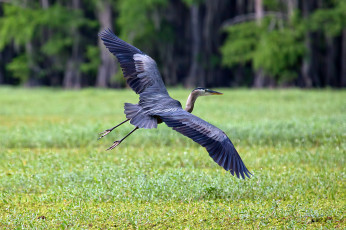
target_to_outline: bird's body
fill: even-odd
[[[243,178],[251,174],[245,166],[232,143],[225,133],[221,130],[191,113],[195,102],[198,96],[206,95],[221,94],[215,91],[202,88],[197,88],[191,92],[184,111],[180,102],[170,97],[167,91],[154,60],[143,52],[118,38],[110,30],[106,30],[99,34],[106,47],[117,57],[128,84],[136,93],[140,95],[138,104],[125,103],[124,110],[127,120],[114,127],[103,132],[101,138],[105,136],[115,128],[128,121],[136,127],[129,134],[119,141],[117,141],[108,149],[113,149],[138,128],[143,128],[148,129],[157,128],[157,125],[163,122],[168,126],[180,133],[190,138],[201,145],[206,148],[212,158],[221,166],[226,170]]]

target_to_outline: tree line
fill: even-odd
[[[314,1],[284,0],[112,0],[0,0],[0,84],[35,86],[49,86],[69,88],[94,87],[126,87],[120,68],[115,59],[102,44],[97,35],[103,28],[111,28],[119,37],[141,49],[155,59],[167,85],[174,86],[194,87],[198,86],[215,87],[239,86],[250,87],[271,87],[282,86],[313,87],[346,87],[346,0],[318,0]]]

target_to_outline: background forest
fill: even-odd
[[[125,82],[116,60],[102,45],[97,35],[103,28],[110,28],[125,41],[133,44],[154,58],[158,64],[165,82],[169,86],[193,87],[197,86],[218,87],[236,86],[257,87],[293,86],[302,87],[346,87],[346,0],[317,0],[313,1],[287,0],[126,0],[0,0],[0,84],[35,86],[61,86],[65,88],[98,87],[125,87]]]

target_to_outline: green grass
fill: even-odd
[[[70,91],[46,89],[24,89],[4,87],[0,89],[0,228],[16,229],[27,228],[47,229],[52,228],[123,228],[189,229],[300,228],[336,228],[345,229],[346,192],[345,188],[346,124],[346,92],[329,90],[304,91],[298,90],[240,90],[216,89],[225,95],[198,98],[194,113],[224,130],[234,143],[247,167],[254,175],[251,179],[241,180],[226,172],[215,163],[204,149],[189,139],[163,125],[153,130],[138,130],[113,151],[104,151],[114,141],[122,137],[134,127],[128,124],[123,125],[101,140],[97,142],[98,133],[124,120],[123,102],[137,103],[137,95],[129,90],[103,90],[87,89],[79,91]],[[189,91],[180,89],[170,89],[170,95],[184,104]]]

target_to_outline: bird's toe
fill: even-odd
[[[106,150],[111,150],[118,146],[121,142],[122,141],[116,141]]]

